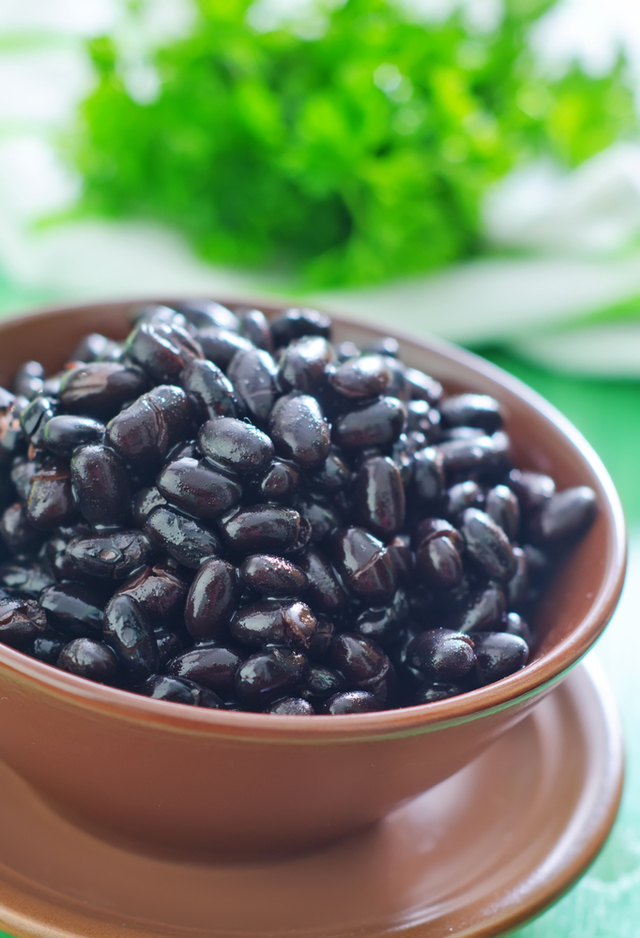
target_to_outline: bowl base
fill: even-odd
[[[501,737],[486,753],[457,774],[391,814],[382,823],[330,847],[294,860],[230,865],[179,863],[146,857],[101,841],[59,816],[10,770],[0,764],[0,927],[21,938],[234,938],[337,938],[382,936],[402,927],[405,938],[466,938],[495,935],[533,917],[570,886],[598,853],[613,823],[620,797],[623,769],[620,736],[615,707],[597,666],[580,664],[524,721]]]

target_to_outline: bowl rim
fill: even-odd
[[[110,686],[98,684],[48,665],[0,643],[0,667],[37,684],[42,691],[64,703],[98,710],[129,721],[150,723],[169,730],[242,739],[258,736],[262,741],[325,743],[340,740],[420,734],[480,718],[520,703],[549,689],[580,661],[603,631],[617,607],[626,571],[627,536],[624,515],[617,491],[601,459],[580,432],[549,402],[519,379],[476,354],[440,338],[418,336],[332,313],[331,320],[342,326],[393,336],[405,344],[446,358],[473,371],[521,399],[550,422],[590,466],[604,494],[604,503],[598,506],[611,534],[611,556],[600,588],[587,614],[565,639],[523,669],[495,683],[441,701],[369,713],[337,715],[317,715],[310,721],[293,716],[189,707],[173,702],[159,701]],[[54,315],[104,309],[129,308],[148,303],[176,304],[181,298],[139,298],[53,305],[5,317],[0,321],[0,334],[18,323],[33,322]],[[222,299],[215,300],[232,308],[255,307],[273,313],[288,308],[286,304]]]

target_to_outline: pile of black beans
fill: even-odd
[[[258,309],[235,313],[210,300],[137,309],[129,338],[120,344],[96,333],[84,337],[61,372],[48,378],[34,360],[20,367],[11,392],[0,388],[0,641],[62,670],[150,697],[204,707],[286,714],[347,714],[429,703],[493,682],[525,666],[535,639],[526,620],[561,555],[589,525],[596,511],[594,491],[582,486],[557,493],[551,477],[513,468],[500,406],[490,397],[468,393],[445,396],[438,381],[400,361],[397,342],[389,337],[361,350],[349,342],[332,347],[330,318],[312,309],[289,309],[270,323]]]

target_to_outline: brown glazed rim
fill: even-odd
[[[53,668],[0,643],[0,663],[41,686],[42,690],[77,705],[136,722],[159,725],[170,731],[244,739],[258,737],[263,741],[317,744],[423,733],[484,716],[524,700],[558,680],[585,655],[607,625],[618,603],[626,571],[626,529],[622,506],[610,476],[595,451],[578,430],[557,409],[521,381],[478,356],[441,339],[423,340],[396,330],[384,331],[357,320],[332,315],[333,322],[349,327],[370,329],[381,335],[391,334],[400,340],[428,352],[435,352],[487,378],[521,399],[558,429],[597,475],[605,500],[598,506],[612,535],[611,554],[602,584],[587,615],[565,640],[518,672],[491,685],[440,701],[399,709],[360,714],[315,716],[311,721],[292,716],[194,708],[171,702],[159,701],[89,681]],[[28,319],[36,329],[40,320],[65,312],[77,312],[92,307],[125,306],[145,303],[144,299],[57,306],[1,320],[0,327]],[[273,310],[273,304],[256,304],[250,305]],[[245,306],[235,299],[226,304],[234,307]]]

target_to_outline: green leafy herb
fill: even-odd
[[[316,9],[315,34],[291,24],[261,32],[248,21],[249,0],[197,0],[197,18],[190,34],[150,53],[147,65],[158,78],[157,95],[142,101],[127,79],[126,65],[116,42],[106,36],[89,44],[98,82],[83,104],[72,144],[72,158],[84,177],[83,211],[155,219],[181,229],[201,254],[209,260],[278,271],[309,288],[372,282],[431,269],[480,250],[479,207],[485,189],[519,162],[547,153],[568,166],[582,161],[634,126],[632,98],[624,83],[625,64],[621,59],[607,76],[594,80],[575,63],[560,79],[543,75],[527,45],[528,31],[553,0],[505,0],[502,20],[486,32],[471,27],[459,10],[440,22],[417,22],[394,0],[352,0]]]

